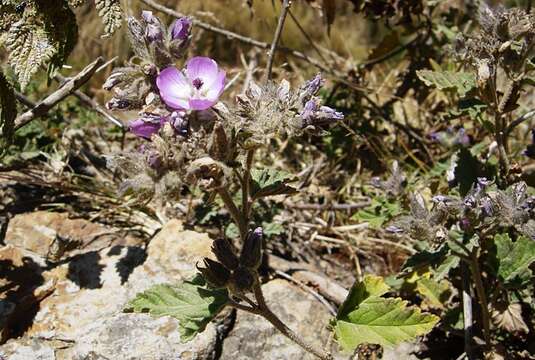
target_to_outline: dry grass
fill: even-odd
[[[381,33],[374,24],[370,23],[353,12],[350,4],[340,4],[336,20],[329,36],[320,10],[304,2],[295,1],[291,10],[301,26],[327,59],[334,53],[343,61],[353,63],[366,58],[371,46],[380,41]],[[195,16],[207,22],[249,37],[271,43],[279,9],[279,2],[268,0],[255,0],[252,12],[245,4],[244,0],[210,0],[200,1],[184,0],[180,1],[160,0],[162,4],[186,14]],[[125,61],[131,56],[124,26],[110,39],[101,39],[102,26],[94,10],[89,4],[77,10],[80,33],[78,45],[68,62],[76,68],[80,68],[100,54],[108,59],[118,55],[118,64]],[[192,53],[210,56],[225,64],[227,68],[241,67],[241,54],[247,56],[248,47],[211,33],[196,29],[195,34],[195,45],[191,49]],[[283,32],[281,44],[302,51],[311,56],[319,56],[293,19],[289,18]],[[138,16],[141,10],[148,8],[139,1],[124,0],[123,4],[127,14]],[[302,77],[310,75],[317,70],[307,64],[297,63]],[[96,92],[107,73],[103,72],[92,80],[91,87]],[[282,64],[286,60],[278,57],[276,65]],[[260,62],[265,61],[265,56],[261,53]],[[173,20],[167,17],[168,23]]]

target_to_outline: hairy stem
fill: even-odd
[[[472,297],[471,293],[470,272],[468,271],[467,264],[461,262],[462,280],[462,291],[463,311],[464,333],[464,348],[466,356],[469,360],[473,359],[472,349],[471,345],[472,337],[473,320],[472,311]]]
[[[236,206],[231,196],[226,188],[218,188],[218,192],[226,208],[229,212],[232,218],[239,230],[242,242],[245,241],[247,234],[247,223],[237,207]]]
[[[485,340],[487,348],[491,346],[490,327],[490,315],[488,309],[488,304],[487,299],[484,288],[480,269],[477,257],[477,249],[473,252],[472,252],[470,265],[472,274],[474,279],[476,292],[480,302],[483,327],[483,333]]]
[[[257,314],[263,317],[273,325],[278,330],[284,335],[308,352],[320,359],[327,360],[333,359],[332,355],[328,352],[322,349],[318,349],[304,341],[301,337],[294,332],[279,319],[268,307],[266,303],[259,283],[257,283],[254,288],[255,296],[257,300],[259,312]]]
[[[271,79],[273,63],[274,61],[274,57],[282,32],[284,25],[289,9],[291,5],[291,0],[284,0],[282,6],[281,11],[278,22],[273,41],[271,45],[266,71],[266,81]]]

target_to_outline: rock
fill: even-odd
[[[54,292],[42,300],[31,326],[20,339],[12,339],[0,348],[9,359],[19,353],[23,354],[30,339],[43,339],[55,351],[54,360],[115,359],[119,360],[150,359],[213,359],[216,353],[219,329],[211,323],[204,332],[188,343],[181,343],[176,320],[167,317],[155,319],[145,314],[126,314],[122,312],[127,302],[140,292],[155,284],[172,282],[191,277],[195,272],[195,263],[210,253],[211,241],[208,236],[191,231],[184,231],[179,221],[172,220],[153,238],[146,250],[139,246],[118,245],[78,254],[63,264],[40,270],[43,284],[52,280],[55,285]],[[27,359],[38,357],[37,352]]]
[[[131,236],[125,236],[110,228],[82,219],[69,219],[67,213],[37,211],[16,215],[10,220],[6,231],[4,242],[37,254],[48,260],[57,261],[66,254],[72,255],[92,250],[96,250],[115,245],[140,245],[141,240]]]
[[[54,348],[49,346],[43,341],[39,339],[22,339],[17,341],[11,341],[7,343],[0,348],[0,359],[19,360],[56,360]]]
[[[248,359],[268,359],[272,360],[301,359],[316,359],[275,329],[269,322],[258,316],[238,310],[235,326],[224,341],[221,359],[243,360]],[[267,303],[275,314],[287,325],[309,343],[321,349],[326,344],[330,333],[327,328],[331,316],[327,309],[317,301],[314,297],[284,280],[275,279],[262,286]]]

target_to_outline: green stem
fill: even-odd
[[[218,192],[225,206],[229,212],[232,218],[239,230],[242,241],[245,241],[247,234],[247,223],[239,210],[236,206],[231,196],[226,188],[219,188]]]
[[[491,343],[490,328],[490,315],[488,309],[488,304],[487,299],[484,288],[480,269],[477,257],[477,250],[471,253],[471,259],[470,263],[471,271],[473,275],[474,279],[476,292],[479,299],[482,311],[481,311],[483,327],[483,333],[485,340],[487,348],[490,348]]]

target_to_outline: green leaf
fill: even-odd
[[[496,257],[497,261],[496,272],[498,276],[506,286],[522,286],[529,282],[532,276],[532,271],[528,268],[535,260],[535,241],[521,235],[514,243],[510,238],[508,234],[499,234],[494,237],[494,242],[496,246]]]
[[[429,270],[433,272],[433,276],[435,280],[439,281],[447,276],[450,270],[458,266],[460,261],[458,257],[451,254],[450,249],[448,245],[443,245],[437,250],[432,251],[425,249],[414,254],[407,259],[403,265],[400,276],[406,276],[415,272],[424,273]]]
[[[428,86],[434,86],[441,90],[448,89],[455,89],[461,97],[464,97],[470,90],[476,86],[475,75],[471,73],[462,72],[442,71],[418,70],[417,75],[421,81],[422,81]]]
[[[343,318],[357,307],[361,303],[372,296],[378,297],[388,292],[390,287],[385,283],[383,278],[379,276],[366,275],[362,282],[356,282],[352,287],[347,297],[338,312],[337,319]]]
[[[95,6],[98,12],[98,14],[102,19],[102,21],[105,27],[104,29],[105,33],[102,37],[109,37],[122,25],[123,13],[120,2],[120,0],[95,0]]]
[[[449,298],[451,294],[450,285],[447,281],[443,281],[439,282],[433,279],[425,278],[420,278],[417,282],[416,286],[416,290],[424,297],[424,302],[426,302],[429,306],[442,309],[445,303]]]
[[[388,287],[380,277],[365,277],[364,281],[354,285],[341,308],[334,324],[336,337],[339,343],[345,351],[353,351],[360,343],[372,343],[387,346],[393,346],[401,342],[410,340],[428,332],[435,326],[439,319],[434,315],[423,313],[417,307],[407,307],[407,302],[397,298],[385,298],[379,297],[388,291]]]
[[[379,229],[387,222],[396,216],[402,214],[402,209],[399,203],[390,201],[385,198],[381,197],[374,198],[369,206],[363,209],[358,211],[352,218],[360,222],[368,222],[370,227],[375,229]]]
[[[22,92],[29,82],[32,75],[39,70],[40,66],[49,61],[55,55],[56,50],[43,28],[31,23],[26,23],[26,20],[21,20],[11,25],[6,38],[6,45],[9,52],[9,62],[17,76]]]
[[[0,156],[12,139],[14,128],[14,123],[17,113],[16,101],[13,88],[0,71],[0,137],[1,135],[0,143],[3,147],[0,150]]]
[[[169,316],[176,318],[179,322],[179,330],[182,341],[189,341],[199,332],[203,331],[206,326],[219,312],[225,305],[228,300],[228,295],[226,290],[215,290],[207,287],[203,278],[198,274],[193,280],[184,282],[175,286],[162,284],[154,286],[142,293],[137,294],[137,296],[127,304],[125,311],[136,312],[147,312],[154,317]]]
[[[296,192],[296,189],[286,184],[294,180],[294,177],[288,173],[274,169],[264,169],[262,170],[256,169],[251,170],[251,197],[258,199],[259,198],[269,196],[285,194],[292,194]]]

